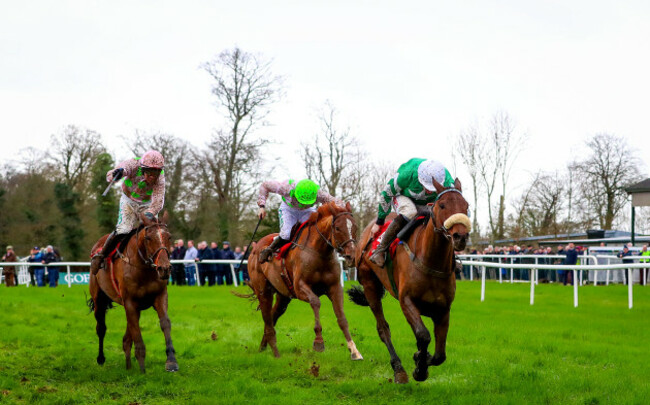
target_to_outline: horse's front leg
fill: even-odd
[[[127,320],[127,333],[134,344],[135,348],[135,356],[140,366],[141,372],[145,373],[145,363],[146,349],[142,337],[140,327],[139,328],[140,311],[136,304],[131,300],[125,300],[124,304]]]
[[[433,356],[428,358],[428,364],[431,366],[440,366],[446,359],[446,341],[449,327],[450,309],[447,308],[445,313],[438,319],[434,319],[435,352]]]
[[[430,333],[424,324],[422,320],[420,312],[412,301],[409,296],[405,296],[400,299],[400,304],[403,312],[407,320],[411,326],[416,338],[418,350],[414,355],[414,359],[416,367],[413,373],[413,378],[417,381],[423,381],[427,379],[428,375],[428,354],[427,350],[431,340]]]
[[[315,319],[315,327],[314,325],[315,338],[313,344],[313,349],[319,352],[323,352],[325,348],[324,345],[324,340],[322,336],[322,328],[320,320],[320,311],[321,303],[319,298],[304,281],[300,280],[298,283],[298,287],[296,291],[297,298],[310,304],[314,313]]]
[[[167,357],[165,367],[166,371],[174,372],[179,370],[178,364],[175,355],[175,349],[174,349],[171,337],[171,322],[168,316],[168,299],[167,290],[165,289],[161,294],[157,296],[154,302],[154,307],[159,315],[160,326],[165,338],[166,352]]]
[[[364,360],[361,354],[358,350],[349,332],[349,325],[343,310],[343,289],[338,282],[330,287],[328,295],[332,303],[334,312],[337,318],[338,325],[344,334],[351,357],[352,360]]]
[[[268,344],[270,345],[274,355],[277,359],[280,355],[277,346],[276,332],[274,326],[275,325],[273,313],[273,290],[269,282],[265,280],[265,285],[264,287],[257,296],[264,323],[264,333],[259,350],[261,351],[265,350]]]

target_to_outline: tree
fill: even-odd
[[[613,222],[627,202],[628,196],[624,189],[627,185],[640,180],[640,162],[633,149],[630,148],[625,138],[601,132],[586,143],[592,153],[583,160],[576,160],[572,165],[580,193],[582,210],[588,217],[585,221],[595,220],[601,228],[607,230],[612,229]]]
[[[100,232],[104,234],[113,231],[115,228],[117,217],[118,205],[115,199],[114,193],[108,193],[105,197],[102,194],[108,184],[106,181],[106,173],[114,167],[114,162],[112,157],[107,153],[103,153],[98,155],[91,169],[92,176],[91,181],[91,189],[93,189],[96,197],[97,204],[95,209],[96,219],[98,223]]]
[[[61,221],[63,233],[62,246],[64,253],[69,255],[67,260],[79,260],[82,256],[84,231],[81,226],[81,219],[77,207],[77,203],[79,199],[79,194],[73,191],[71,187],[65,183],[56,183],[54,189],[57,205],[62,215]]]
[[[269,140],[254,137],[253,133],[259,127],[265,124],[265,120],[270,112],[269,107],[282,96],[283,78],[271,73],[271,63],[264,60],[261,56],[252,54],[235,47],[220,54],[213,60],[200,65],[214,80],[212,92],[216,99],[217,110],[222,114],[226,121],[223,127],[217,130],[202,157],[210,170],[216,196],[216,212],[221,239],[231,238],[240,231],[237,226],[244,210],[254,200],[255,186],[261,176],[262,148]]]
[[[478,200],[480,189],[479,177],[480,163],[486,161],[482,156],[485,151],[485,146],[486,139],[480,135],[478,124],[470,126],[457,137],[454,150],[455,154],[459,156],[469,173],[471,182],[473,198],[472,232],[471,239],[476,241],[480,235],[480,230],[478,220]]]

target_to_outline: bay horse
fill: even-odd
[[[415,367],[413,378],[418,381],[424,381],[428,376],[428,367],[441,365],[446,359],[445,349],[450,317],[450,308],[455,296],[456,285],[455,270],[456,264],[454,252],[465,248],[471,225],[467,216],[468,204],[462,194],[460,181],[456,179],[453,187],[445,188],[434,179],[433,183],[438,195],[436,201],[427,207],[424,222],[420,224],[397,246],[392,262],[393,273],[391,278],[387,263],[385,268],[380,268],[369,260],[367,249],[374,235],[370,235],[373,222],[364,229],[361,239],[361,245],[367,248],[357,251],[356,259],[359,281],[363,287],[348,289],[348,294],[354,303],[370,307],[377,323],[377,330],[380,338],[388,349],[396,383],[408,383],[408,377],[392,344],[389,326],[385,318],[381,301],[386,290],[399,301],[402,310],[416,337],[418,350],[414,355]],[[434,321],[435,351],[433,357],[427,352],[431,339],[430,333],[424,324],[421,316],[428,316]],[[391,213],[388,219],[394,218],[397,214]]]
[[[171,236],[167,228],[167,214],[165,213],[160,221],[148,219],[145,215],[140,215],[143,225],[138,228],[128,242],[122,253],[115,253],[111,263],[107,259],[105,267],[94,276],[91,271],[89,287],[91,297],[87,303],[94,312],[96,323],[96,332],[99,338],[99,352],[96,363],[103,365],[105,361],[103,345],[106,328],[105,317],[107,309],[111,307],[113,302],[124,306],[127,320],[127,326],[123,341],[123,347],[127,369],[131,368],[131,349],[135,344],[135,356],[142,372],[145,372],[145,345],[142,338],[139,322],[141,311],[153,306],[157,313],[165,339],[167,357],[165,367],[166,371],[179,371],[171,336],[171,323],[167,313],[168,307],[167,285],[171,267],[170,260]],[[90,256],[102,248],[108,235],[104,235],[94,246]]]
[[[356,226],[349,201],[343,209],[333,201],[319,207],[310,217],[292,239],[287,253],[282,259],[275,257],[265,263],[259,263],[259,253],[270,244],[276,234],[267,235],[260,240],[250,254],[248,267],[250,279],[249,285],[254,291],[248,297],[256,296],[264,323],[264,332],[259,351],[264,351],[269,344],[275,357],[280,357],[277,347],[275,326],[279,318],[286,310],[293,297],[311,305],[315,318],[313,350],[321,352],[325,349],[319,312],[321,304],[319,297],[324,294],[330,299],[340,328],[345,336],[352,360],[359,360],[363,359],[350,335],[348,323],[343,310],[343,289],[340,283],[341,270],[335,252],[343,256],[348,266],[353,264],[356,247]],[[273,305],[274,294],[277,299]]]

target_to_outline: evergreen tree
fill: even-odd
[[[68,260],[79,260],[82,256],[82,240],[85,233],[81,226],[81,219],[76,204],[79,199],[79,194],[74,192],[66,183],[56,183],[54,189],[56,202],[61,214],[61,226],[63,231],[62,246],[62,250],[67,253]]]
[[[108,184],[106,181],[106,173],[114,167],[114,159],[107,153],[103,153],[98,155],[91,169],[91,188],[96,197],[97,204],[95,208],[97,222],[102,233],[110,233],[115,227],[118,210],[118,204],[116,200],[114,191],[112,190],[104,196],[102,194]]]

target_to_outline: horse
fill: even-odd
[[[364,229],[360,243],[365,249],[358,251],[355,260],[361,287],[354,287],[347,292],[351,300],[358,305],[370,306],[377,323],[377,330],[380,338],[388,349],[396,383],[408,383],[408,377],[392,344],[389,326],[383,314],[382,299],[387,289],[399,302],[402,310],[416,337],[418,350],[414,355],[415,367],[413,378],[419,382],[428,379],[428,367],[441,365],[447,359],[445,350],[450,316],[450,308],[454,299],[456,287],[455,269],[456,265],[455,252],[465,249],[471,222],[467,216],[468,204],[462,194],[461,183],[456,178],[453,187],[445,188],[434,179],[433,183],[437,193],[437,200],[426,208],[424,222],[417,225],[409,236],[397,235],[404,239],[396,247],[395,255],[392,259],[392,275],[387,261],[386,268],[381,268],[370,261],[367,248],[372,240],[371,229],[373,222]],[[422,316],[430,317],[434,321],[435,352],[432,357],[427,350],[432,337],[423,322]],[[394,212],[387,219],[395,218]]]
[[[259,253],[271,243],[276,234],[267,235],[260,240],[251,252],[248,264],[250,280],[248,284],[254,293],[241,297],[248,297],[258,301],[264,323],[264,332],[259,351],[264,351],[269,344],[275,357],[280,357],[277,347],[275,326],[278,320],[286,310],[293,297],[311,305],[315,318],[314,332],[316,336],[312,346],[315,351],[321,352],[325,349],[319,312],[321,304],[319,297],[324,294],[330,299],[340,328],[344,334],[352,360],[363,360],[349,332],[348,323],[343,310],[343,289],[340,283],[340,268],[335,251],[343,257],[347,265],[352,267],[356,248],[356,226],[349,201],[343,209],[333,201],[319,207],[309,218],[285,248],[289,249],[283,258],[275,257],[264,264],[259,262]],[[277,299],[273,305],[274,294]]]
[[[112,260],[106,260],[105,268],[95,275],[91,273],[89,287],[91,297],[88,301],[88,306],[93,310],[96,321],[96,332],[99,338],[99,352],[96,363],[103,365],[105,361],[103,346],[106,330],[105,317],[107,309],[112,307],[113,302],[124,306],[127,320],[127,326],[123,341],[123,348],[125,355],[127,369],[131,368],[131,349],[135,344],[135,356],[139,364],[141,372],[145,373],[145,348],[139,324],[140,312],[152,306],[156,310],[165,339],[167,357],[165,367],[166,371],[179,371],[171,336],[171,323],[167,313],[168,307],[167,285],[171,267],[170,260],[171,236],[167,228],[167,217],[166,212],[160,221],[139,215],[143,224],[133,233],[122,253],[116,252]],[[91,252],[91,256],[102,248],[108,235],[104,235],[94,246]]]

